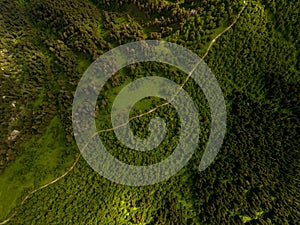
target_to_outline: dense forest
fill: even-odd
[[[15,214],[6,224],[206,224],[295,224],[300,221],[299,166],[300,64],[299,60],[300,2],[283,0],[232,1],[218,0],[89,0],[0,0],[0,103],[0,223]],[[221,150],[211,166],[201,173],[197,170],[210,133],[210,113],[208,103],[200,87],[190,78],[183,88],[192,98],[199,113],[200,132],[198,146],[192,159],[180,172],[168,180],[151,186],[139,187],[122,186],[104,178],[96,172],[81,157],[70,173],[55,183],[23,199],[29,193],[65,173],[80,154],[73,137],[72,120],[72,103],[77,84],[87,67],[102,54],[119,45],[135,41],[150,39],[166,40],[183,46],[203,57],[214,38],[232,24],[243,7],[245,7],[236,23],[214,42],[204,60],[215,75],[224,94],[227,110],[227,131]],[[142,117],[130,120],[130,126],[137,137],[145,138],[149,136],[148,124],[152,118],[159,117],[164,119],[168,132],[162,144],[152,151],[141,153],[131,150],[119,142],[113,131],[102,132],[98,135],[112,155],[124,162],[136,165],[146,165],[158,162],[168,157],[177,145],[180,132],[180,121],[174,106],[168,105]],[[98,98],[95,112],[97,129],[104,130],[112,127],[110,115],[113,101],[122,88],[133,80],[148,76],[162,76],[182,85],[188,75],[175,68],[162,63],[146,62],[133,64],[121,70],[108,81]],[[165,101],[152,97],[138,102],[130,113],[134,116],[146,112]]]

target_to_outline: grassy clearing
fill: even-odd
[[[43,88],[40,92],[38,97],[35,101],[34,104],[33,108],[34,106],[34,110],[37,110],[39,106],[44,100],[45,89]]]
[[[77,62],[77,71],[81,74],[83,74],[90,65],[92,62],[87,57],[82,54],[78,56],[80,57],[79,58]]]
[[[205,38],[210,37],[210,41],[206,42],[206,43],[203,47],[203,49],[206,49],[204,50],[208,49],[209,45],[210,45],[212,40],[218,36],[219,34],[225,30],[226,26],[222,25],[222,26],[216,28],[212,30],[213,33],[209,35],[204,36],[203,38]]]
[[[40,139],[33,139],[24,143],[25,151],[23,155],[17,158],[15,162],[6,168],[0,177],[0,219],[4,219],[9,213],[21,200],[22,196],[26,195],[31,190],[36,187],[40,186],[52,180],[64,172],[66,167],[70,165],[75,158],[71,155],[66,154],[66,148],[70,148],[65,145],[64,138],[64,134],[61,122],[57,116],[51,122],[45,132]]]

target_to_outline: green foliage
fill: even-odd
[[[203,172],[199,173],[197,168],[209,137],[210,119],[209,106],[201,89],[190,79],[184,87],[192,98],[199,112],[200,138],[195,154],[186,167],[167,181],[148,187],[127,187],[110,182],[95,172],[81,159],[70,174],[55,184],[29,197],[13,219],[8,224],[225,224],[295,224],[300,220],[298,211],[299,195],[297,188],[299,184],[299,98],[299,2],[279,0],[250,1],[236,24],[215,42],[205,60],[216,76],[225,96],[228,115],[227,134],[221,150],[213,164]],[[212,40],[232,22],[243,5],[243,1],[230,2],[223,0],[201,1],[189,1],[95,0],[87,1],[79,0],[13,1],[1,0],[0,5],[0,28],[6,32],[0,32],[0,121],[0,218],[5,219],[28,192],[64,173],[76,154],[72,131],[71,110],[73,97],[78,81],[89,64],[101,54],[118,45],[144,39],[163,39],[180,44],[202,56]],[[138,165],[145,165],[158,162],[170,155],[177,143],[180,132],[180,122],[175,109],[168,105],[148,115],[131,121],[130,125],[134,134],[144,139],[149,135],[148,124],[151,119],[158,116],[164,118],[168,132],[163,144],[147,154],[140,154],[121,145],[112,131],[99,134],[104,144],[115,157],[122,161]],[[184,82],[186,75],[172,67],[157,63],[137,63],[121,70],[108,81],[98,99],[96,110],[96,121],[98,129],[111,128],[110,112],[114,98],[124,86],[135,79],[147,76],[163,76],[179,84]],[[145,112],[164,101],[156,98],[147,98],[136,104],[131,112],[131,117]],[[8,138],[13,130],[19,130],[20,134],[12,142]]]
[[[24,153],[16,159],[14,163],[5,168],[0,177],[0,217],[2,218],[10,212],[22,198],[26,194],[35,187],[43,185],[64,173],[66,168],[74,159],[74,148],[69,148],[66,150],[66,145],[64,141],[64,134],[60,120],[56,117],[51,120],[51,121],[42,137],[38,139],[34,138],[21,144],[24,148]]]

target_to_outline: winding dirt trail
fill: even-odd
[[[99,134],[100,133],[112,131],[128,124],[131,120],[142,117],[151,113],[166,105],[170,104],[183,88],[184,86],[192,75],[195,70],[204,58],[206,58],[214,43],[224,34],[234,26],[239,19],[247,4],[245,0],[242,8],[233,22],[226,28],[220,33],[211,41],[209,46],[203,57],[201,59],[194,67],[188,75],[186,79],[182,84],[180,87],[179,91],[174,95],[170,101],[162,104],[142,114],[129,118],[128,122],[125,123],[115,127],[104,130],[100,130],[91,137],[93,137]],[[75,167],[81,157],[81,154],[79,154],[70,168],[68,168],[66,172],[62,175],[48,183],[47,183],[40,187],[28,193],[19,204],[16,208],[13,214],[11,214],[8,218],[1,222],[0,221],[0,225],[3,225],[9,222],[10,220],[16,216],[18,212],[18,208],[22,206],[30,196],[39,191],[42,190],[55,183],[62,179],[70,173]],[[89,143],[88,141],[87,144],[84,146],[83,151]]]

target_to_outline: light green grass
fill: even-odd
[[[34,104],[33,108],[34,106],[34,110],[37,110],[39,106],[44,100],[45,89],[43,88],[40,92],[38,97],[35,101]]]
[[[64,140],[64,134],[61,122],[58,117],[55,117],[48,126],[47,129],[40,139],[33,139],[24,143],[25,150],[23,154],[17,158],[15,162],[8,166],[0,176],[0,220],[5,219],[12,210],[12,209],[16,207],[24,196],[32,190],[54,179],[59,175],[63,174],[66,169],[74,159],[72,155],[66,154],[66,148],[72,148],[70,147],[66,147]]]
[[[77,63],[77,71],[81,74],[83,74],[86,70],[91,64],[90,60],[86,57],[84,55],[80,55]]]

